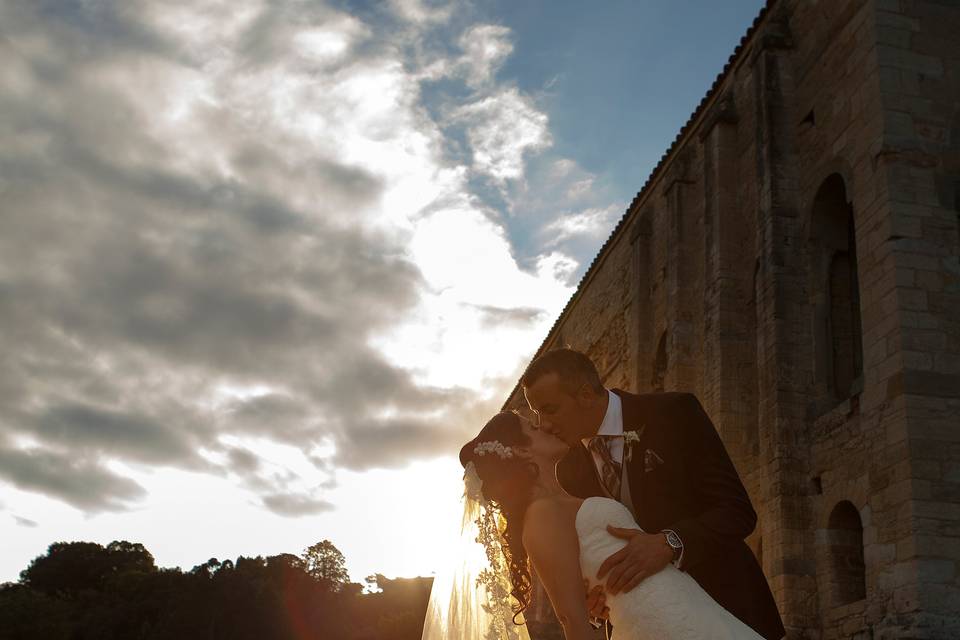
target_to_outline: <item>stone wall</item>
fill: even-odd
[[[636,391],[683,390],[697,393],[723,438],[760,516],[757,529],[748,541],[764,567],[791,638],[960,638],[960,234],[960,3],[929,0],[771,1],[615,230],[540,349],[569,345],[591,355],[607,385]],[[518,388],[505,404],[524,402]]]
[[[884,371],[888,394],[901,394],[906,415],[905,428],[888,433],[887,439],[904,469],[892,477],[883,495],[890,503],[899,503],[895,526],[904,531],[880,575],[883,589],[894,593],[892,613],[898,628],[918,638],[929,629],[952,629],[951,637],[960,637],[957,615],[960,610],[960,320],[960,76],[960,2],[902,0],[880,3],[877,10],[878,50],[884,123],[883,145],[878,160],[889,188],[884,222],[879,224],[875,250],[893,266],[883,303],[898,320],[899,333],[886,343],[887,359],[894,362]]]

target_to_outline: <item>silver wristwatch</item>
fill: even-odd
[[[683,543],[677,534],[671,530],[663,531],[667,543],[671,548],[673,552],[673,558],[672,560],[675,564],[679,559],[683,550]]]

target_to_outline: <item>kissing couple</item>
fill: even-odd
[[[464,519],[456,571],[435,577],[422,640],[525,640],[530,635],[517,618],[530,605],[533,581],[530,565],[546,591],[567,640],[595,639],[597,620],[607,619],[617,640],[780,640],[786,633],[763,571],[744,540],[756,527],[756,513],[719,436],[695,396],[685,393],[634,394],[605,388],[589,357],[570,348],[546,352],[530,364],[521,381],[533,420],[513,411],[496,414],[460,452],[465,470]]]

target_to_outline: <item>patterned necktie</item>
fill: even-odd
[[[600,471],[602,480],[610,495],[619,500],[620,495],[622,472],[622,465],[614,460],[610,450],[609,445],[614,436],[596,436],[591,440],[588,448],[593,452],[599,456],[602,463]]]

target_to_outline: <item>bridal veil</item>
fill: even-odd
[[[530,640],[526,626],[514,624],[510,578],[499,532],[499,514],[488,506],[481,493],[481,481],[472,462],[466,464],[464,476],[463,515],[459,532],[455,532],[457,545],[448,561],[435,576],[425,618],[422,640]]]

